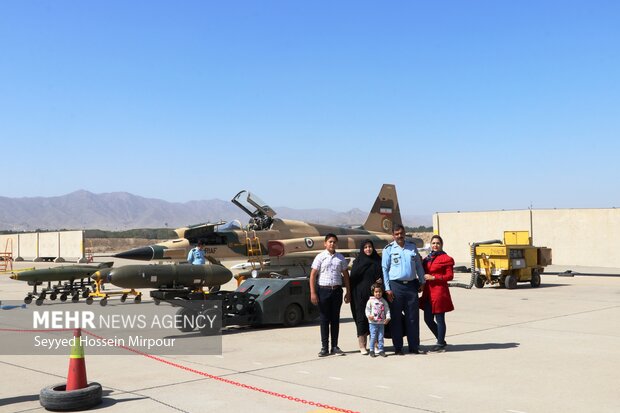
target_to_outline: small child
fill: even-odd
[[[383,288],[381,283],[374,283],[371,288],[373,292],[373,296],[370,297],[366,305],[365,313],[369,321],[370,338],[369,345],[371,357],[376,357],[375,352],[375,343],[376,341],[380,357],[387,357],[384,351],[384,326],[389,323],[391,317],[388,303],[383,297]]]

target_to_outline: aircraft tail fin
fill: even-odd
[[[395,185],[391,184],[383,184],[366,221],[363,226],[365,230],[389,233],[391,233],[393,225],[402,224],[402,222]]]

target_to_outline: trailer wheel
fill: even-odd
[[[505,287],[508,289],[513,289],[517,288],[517,279],[515,275],[507,275],[505,279]]]
[[[475,286],[478,288],[483,288],[485,284],[486,280],[483,276],[479,274],[476,278],[475,281]]]
[[[202,326],[198,326],[202,335],[211,336],[220,334],[222,326],[221,313],[214,308],[203,310],[200,315],[205,318],[201,318]]]
[[[40,392],[40,403],[44,408],[56,411],[79,410],[84,410],[100,404],[102,400],[102,386],[98,383],[90,383],[86,388],[69,391],[66,391],[66,383],[61,383],[43,388]]]
[[[296,326],[301,323],[303,317],[302,310],[298,304],[290,304],[285,310],[283,320],[283,324],[287,327],[292,327]]]
[[[197,314],[195,311],[183,307],[178,309],[176,313],[176,319],[180,320],[176,325],[177,329],[182,332],[192,332],[195,328],[195,322]]]
[[[532,272],[530,283],[532,288],[536,288],[540,286],[541,282],[541,278],[539,273],[538,270],[533,269]]]
[[[33,299],[32,296],[28,296],[24,298],[24,302],[25,304],[29,304],[31,303]]]
[[[92,305],[94,300],[93,301],[93,297],[89,297],[85,299],[87,300],[85,301],[87,305]]]
[[[64,302],[66,301],[68,297],[67,294],[64,293],[60,295],[60,301]]]

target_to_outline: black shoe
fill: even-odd
[[[404,351],[403,353],[402,349],[398,350],[396,350],[395,353],[395,355],[402,356],[404,356]]]
[[[410,348],[409,353],[410,354],[417,354],[421,355],[426,354],[426,352],[422,350],[418,349],[413,349],[412,351]]]
[[[380,351],[379,354],[379,356],[383,357],[387,357],[387,356],[384,351]]]
[[[318,354],[318,357],[324,357],[329,355],[329,353],[327,349],[326,348],[322,348]]]
[[[445,352],[446,350],[446,345],[448,344],[441,344],[443,345],[438,344],[434,346],[430,349],[430,352]]]
[[[374,351],[370,351],[370,357],[375,358],[376,356],[375,352]]]
[[[331,349],[331,353],[330,354],[334,355],[343,356],[346,354],[338,347],[336,346]]]

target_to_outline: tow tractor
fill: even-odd
[[[545,266],[552,264],[552,249],[545,247],[537,247],[532,245],[532,241],[528,231],[504,231],[504,242],[497,240],[473,243],[471,247],[472,273],[472,280],[477,288],[483,288],[485,284],[497,284],[508,289],[515,289],[518,282],[529,282],[534,289],[541,284],[541,275],[544,271]]]
[[[289,277],[273,274],[271,278],[251,278],[246,280],[234,291],[220,291],[209,293],[187,289],[163,289],[151,291],[150,295],[157,302],[166,302],[176,307],[180,307],[177,311],[177,328],[183,332],[198,330],[204,335],[217,334],[221,328],[233,325],[245,325],[254,326],[274,324],[282,324],[288,327],[292,327],[304,322],[312,321],[319,317],[318,307],[311,303],[309,281],[308,277]],[[210,320],[217,320],[216,324],[198,322],[199,318]]]

